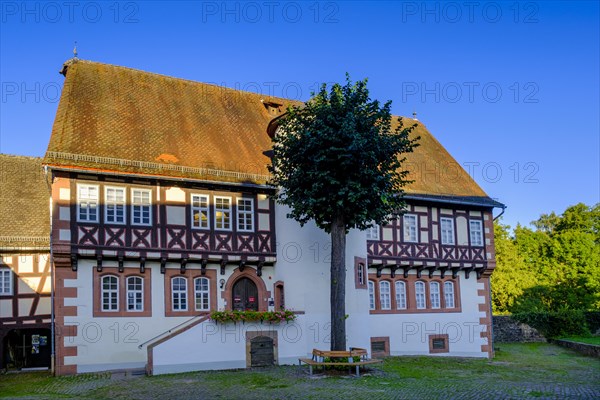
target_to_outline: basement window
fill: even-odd
[[[449,353],[449,339],[447,334],[442,334],[438,335],[429,335],[429,353],[433,354],[438,353]]]

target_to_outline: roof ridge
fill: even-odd
[[[121,69],[128,70],[134,72],[147,74],[172,80],[191,84],[208,86],[220,90],[225,90],[258,97],[266,97],[266,98],[282,100],[288,102],[299,102],[304,103],[304,101],[291,99],[265,94],[252,92],[244,90],[232,88],[212,83],[198,81],[190,79],[176,77],[159,73],[144,70],[135,68],[89,60],[78,59],[76,63],[75,61],[71,66],[81,63],[93,65],[98,65]],[[68,59],[65,63],[69,61]]]

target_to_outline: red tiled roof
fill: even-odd
[[[271,141],[266,131],[270,121],[283,113],[288,105],[300,105],[298,102],[155,74],[123,67],[80,60],[65,63],[66,78],[50,141],[44,162],[52,166],[139,174],[201,179],[224,182],[264,184],[268,178],[268,157],[262,153],[271,149]],[[407,168],[412,171],[409,177],[415,181],[407,188],[406,193],[449,196],[487,197],[488,196],[420,122],[413,134],[421,136],[420,145],[413,153],[407,155]],[[280,104],[279,110],[268,109],[265,103]],[[407,118],[406,125],[415,121]]]

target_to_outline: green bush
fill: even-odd
[[[545,338],[554,338],[572,335],[589,335],[590,333],[586,318],[586,313],[581,310],[562,310],[553,312],[542,311],[524,312],[513,314],[513,318],[518,321],[526,324],[538,330]]]
[[[585,314],[587,325],[589,329],[592,333],[596,333],[600,328],[600,312],[596,311],[586,311]]]

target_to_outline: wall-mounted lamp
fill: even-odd
[[[220,282],[220,289],[223,289],[225,284],[225,279],[220,279],[219,284]]]

